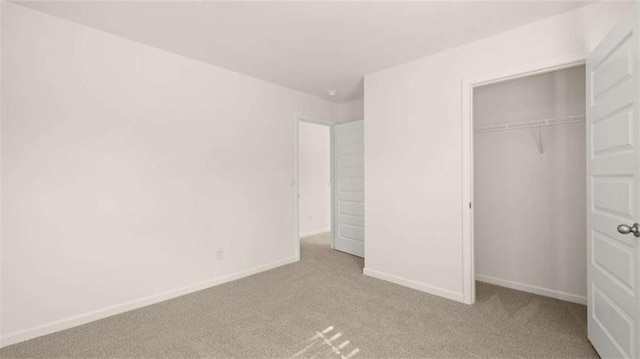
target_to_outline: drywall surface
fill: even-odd
[[[300,115],[329,121],[338,113],[335,105],[329,102],[11,4],[5,4],[3,20],[3,98],[5,106],[2,122],[2,331],[3,345],[90,319],[226,280],[297,260],[295,224],[295,120]]]
[[[571,295],[574,301],[586,302],[587,287],[586,272],[586,179],[585,122],[541,127],[543,154],[538,149],[538,130],[534,128],[494,132],[476,133],[474,137],[474,184],[475,270],[477,279],[482,280],[515,282],[523,288],[534,287],[545,290],[548,295],[556,296]],[[573,68],[477,88],[474,92],[474,120],[476,128],[500,124],[585,115],[585,67],[580,66]]]
[[[365,119],[364,118],[364,99],[359,99],[351,101],[338,104],[338,116],[339,122],[343,123],[361,120]]]
[[[586,103],[585,86],[585,65],[569,68],[478,87],[474,89],[474,102],[473,106],[474,114],[474,127],[479,128],[525,121],[533,121],[571,116],[584,116]]]
[[[462,81],[562,56],[588,53],[599,42],[629,8],[631,3],[602,3],[595,4],[437,54],[365,76],[365,171],[366,221],[365,273],[373,275],[456,300],[462,301],[463,286],[462,239],[462,110]]]
[[[331,166],[330,127],[307,122],[300,121],[298,134],[299,148],[298,156],[299,160],[298,174],[299,182],[299,232],[301,237],[331,231]]]
[[[4,83],[3,59],[4,57],[3,52],[4,44],[3,46],[4,23],[4,11],[5,1],[0,1],[0,151],[2,147],[2,133],[4,113],[4,98],[3,93]],[[1,293],[3,292],[2,273],[3,242],[2,231],[2,177],[3,168],[2,163],[2,157],[0,153],[0,332],[1,333],[2,325],[4,318],[2,304],[2,297]],[[2,340],[0,339],[0,345],[2,347]],[[1,339],[2,335],[0,334]]]

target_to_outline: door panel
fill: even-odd
[[[335,194],[334,217],[335,221],[334,240],[334,249],[362,257],[364,256],[364,150],[363,121],[357,121],[334,126],[334,154]]]
[[[622,235],[617,228],[620,224],[631,225],[640,221],[640,149],[638,145],[640,137],[639,115],[640,93],[639,64],[638,7],[636,6],[630,15],[609,34],[587,59],[587,95],[588,213],[588,337],[602,358],[640,358],[639,342],[640,298],[638,291],[640,274],[640,240],[631,233]]]

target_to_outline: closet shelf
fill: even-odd
[[[548,126],[571,123],[584,122],[586,117],[582,115],[580,116],[571,116],[559,118],[546,119],[533,121],[528,121],[518,122],[500,125],[489,126],[485,127],[475,128],[475,133],[481,133],[498,131],[513,130],[519,129],[540,127],[544,126]]]

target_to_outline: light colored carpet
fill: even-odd
[[[169,358],[223,357],[330,358],[381,358],[398,357],[443,358],[496,358],[583,358],[598,357],[586,339],[586,307],[579,305],[480,283],[477,287],[477,304],[469,306],[361,275],[363,260],[329,249],[327,234],[303,238],[301,249],[302,261],[223,285],[1,349],[1,358],[26,357],[51,358],[58,357]]]

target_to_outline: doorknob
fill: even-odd
[[[635,223],[631,226],[629,226],[625,224],[622,224],[617,227],[618,232],[622,234],[626,234],[633,233],[635,237],[640,237],[640,224],[636,223]]]

